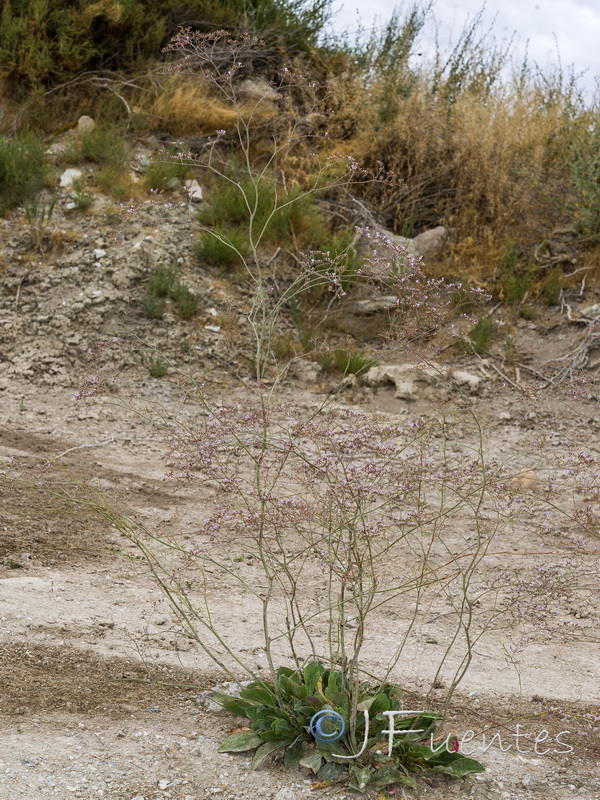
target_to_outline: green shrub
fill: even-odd
[[[149,61],[159,57],[163,47],[180,26],[193,24],[207,31],[223,28],[239,33],[248,31],[260,34],[272,44],[283,45],[288,52],[295,50],[309,51],[315,44],[329,17],[329,0],[182,0],[104,0],[97,2],[85,0],[4,0],[0,20],[0,66],[14,86],[20,90],[63,83],[87,70],[142,71]]]
[[[0,136],[0,214],[4,214],[9,208],[34,196],[43,186],[48,174],[48,169],[45,158],[45,149],[41,139],[31,134],[25,134],[20,136],[12,137]]]
[[[336,371],[345,375],[362,375],[379,363],[376,359],[362,352],[357,350],[336,349],[332,352],[322,354],[319,358],[319,362],[326,371]]]
[[[173,267],[159,266],[153,271],[148,279],[146,286],[149,293],[157,297],[162,298],[172,297],[173,293],[177,291],[178,281],[177,272]]]
[[[482,354],[488,347],[492,340],[494,333],[494,324],[491,316],[487,315],[479,319],[469,333],[469,339],[466,345],[468,350],[471,350],[478,354]]]
[[[533,271],[530,265],[520,265],[517,245],[514,240],[510,240],[505,248],[498,267],[497,289],[508,305],[518,305],[525,297],[533,285],[534,279]]]
[[[322,222],[323,229],[317,243],[325,273],[335,270],[339,277],[343,289],[348,288],[363,264],[363,260],[359,257],[354,246],[354,232],[349,230],[342,230],[333,234],[324,229],[324,223]]]
[[[519,309],[519,315],[522,319],[527,320],[531,320],[535,318],[535,309],[531,306],[524,306]]]
[[[228,266],[241,265],[240,253],[244,258],[248,253],[248,236],[239,228],[216,227],[213,232],[207,231],[203,232],[201,240],[196,246],[195,251],[199,259],[217,265]]]
[[[131,191],[131,185],[124,175],[123,168],[118,165],[110,165],[95,173],[94,177],[99,188],[106,194],[121,200],[129,196]]]
[[[146,283],[146,294],[142,300],[142,311],[148,319],[162,318],[165,311],[165,300],[169,299],[173,301],[182,319],[191,319],[197,311],[198,305],[198,298],[191,290],[180,281],[176,267],[159,266],[152,272]]]
[[[146,318],[151,320],[163,318],[165,311],[165,303],[159,298],[152,294],[145,294],[141,302],[142,312]]]
[[[560,304],[560,300],[562,289],[562,273],[560,268],[556,267],[551,270],[543,281],[541,287],[541,296],[548,306],[555,306]]]
[[[157,190],[162,191],[170,189],[174,180],[183,180],[187,175],[190,169],[190,165],[182,163],[175,158],[175,151],[173,151],[159,161],[155,161],[147,165],[144,174],[144,185],[149,190]]]
[[[168,371],[168,366],[166,362],[162,358],[158,357],[152,357],[148,363],[148,370],[151,377],[158,378],[164,377]]]
[[[124,166],[129,156],[128,148],[121,132],[115,129],[106,129],[98,127],[81,134],[69,153],[67,153],[67,157],[76,161],[87,161],[106,166]]]
[[[190,319],[196,314],[198,307],[198,298],[189,288],[179,282],[171,296],[175,303],[179,314],[185,320]]]
[[[264,179],[248,180],[235,184],[227,184],[223,187],[213,191],[211,199],[198,213],[198,220],[203,227],[221,230],[235,228],[250,232],[250,220],[252,215],[252,238],[258,245],[259,241],[281,244],[292,234],[305,238],[302,234],[304,230],[311,230],[314,225],[314,219],[309,219],[313,204],[309,197],[302,197],[299,188],[285,193],[270,180]]]

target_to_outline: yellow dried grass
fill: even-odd
[[[175,135],[205,135],[212,134],[219,130],[232,131],[240,118],[251,127],[263,124],[278,113],[277,107],[270,101],[254,97],[242,97],[237,107],[222,96],[216,96],[213,88],[197,76],[177,75],[171,77],[150,109],[150,114],[156,118],[155,127],[166,127]]]

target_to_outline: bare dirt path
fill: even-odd
[[[114,530],[32,504],[28,492],[16,490],[0,502],[0,670],[1,700],[0,797],[13,798],[71,797],[160,800],[164,798],[242,800],[257,798],[348,797],[344,786],[312,791],[313,778],[305,771],[287,771],[277,762],[251,773],[246,756],[218,754],[218,744],[236,725],[236,720],[220,713],[204,693],[223,679],[200,652],[178,634],[162,597]],[[481,730],[491,722],[504,732],[505,754],[496,746],[474,754],[487,764],[488,772],[456,783],[426,779],[418,792],[424,797],[539,798],[599,798],[598,687],[600,683],[598,592],[584,590],[565,611],[577,632],[531,643],[523,657],[520,696],[518,675],[507,667],[499,648],[489,644],[476,651],[474,663],[457,699],[450,724],[458,730]],[[3,465],[57,458],[70,475],[94,480],[106,490],[118,486],[135,510],[175,524],[185,524],[199,500],[188,488],[175,495],[163,483],[162,444],[145,425],[119,420],[111,410],[76,405],[71,389],[44,389],[43,397],[34,387],[14,384],[2,394],[4,415],[0,444]],[[532,414],[528,402],[515,403],[498,391],[481,400],[480,416],[487,418],[490,446],[499,457],[515,450],[529,426],[550,421],[559,437],[584,440],[593,418],[583,405],[568,417],[551,397]],[[443,624],[430,635],[416,634],[396,678],[416,694],[427,678],[426,656],[443,642]],[[562,731],[573,750],[567,753],[531,752],[522,741],[522,752],[515,752],[514,733],[517,722],[525,732],[548,730],[552,738]],[[402,618],[380,617],[367,650],[374,664],[381,663]],[[260,642],[253,641],[236,611],[235,596],[224,595],[241,649],[260,666]],[[356,391],[343,399],[407,413],[391,394]],[[468,435],[457,426],[457,442]],[[511,420],[498,417],[508,406]]]

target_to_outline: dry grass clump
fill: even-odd
[[[574,122],[566,114],[567,97],[551,105],[541,105],[535,92],[527,91],[511,97],[503,91],[483,102],[482,98],[463,93],[448,107],[431,94],[427,85],[423,85],[400,103],[393,122],[381,128],[371,122],[373,110],[368,101],[364,104],[360,132],[352,141],[357,141],[357,149],[366,154],[366,164],[371,167],[379,160],[400,179],[399,183],[385,186],[370,185],[365,196],[376,208],[383,222],[397,232],[410,235],[439,224],[454,228],[459,241],[474,240],[484,249],[477,257],[493,252],[511,235],[524,243],[536,241],[564,219],[573,190],[565,162]]]
[[[396,13],[382,32],[373,32],[370,39],[349,50],[350,57],[330,82],[336,115],[330,127],[331,151],[353,155],[364,167],[375,169],[379,164],[394,180],[367,184],[359,190],[381,224],[402,235],[412,236],[441,223],[453,229],[455,246],[443,265],[457,275],[477,280],[490,280],[507,241],[514,240],[524,249],[533,248],[559,226],[572,225],[584,241],[597,241],[600,237],[600,107],[584,100],[575,80],[558,71],[545,76],[526,62],[518,72],[508,66],[508,52],[501,50],[489,32],[480,34],[480,18],[464,29],[452,53],[444,59],[439,52],[427,66],[415,56],[426,13],[415,8],[402,18]]]
[[[213,134],[219,129],[230,130],[235,126],[237,119],[235,108],[225,103],[223,99],[211,96],[210,87],[196,76],[186,75],[173,75],[166,82],[162,91],[149,109],[150,114],[156,128],[166,128],[174,135],[198,135]]]

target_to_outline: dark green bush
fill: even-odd
[[[147,319],[162,319],[165,312],[165,303],[159,298],[152,294],[146,294],[142,299],[141,304],[142,312]]]
[[[286,194],[270,180],[253,180],[248,179],[237,184],[228,184],[213,193],[211,201],[199,211],[198,218],[201,225],[212,228],[238,227],[249,232],[250,218],[252,214],[252,237],[257,244],[259,239],[274,242],[282,242],[291,232],[311,224],[305,217],[310,213],[312,203],[309,198],[300,196],[300,190],[295,190]]]
[[[207,231],[203,232],[201,240],[196,246],[195,251],[198,258],[211,264],[227,266],[241,265],[240,254],[245,257],[248,252],[248,238],[244,231],[234,227],[225,229],[218,227],[211,232]]]
[[[45,158],[45,149],[41,140],[32,134],[25,134],[17,137],[8,137],[0,136],[0,214],[4,214],[8,209],[17,204],[32,197],[43,185],[48,174],[48,170]]]
[[[329,17],[329,0],[102,0],[98,3],[87,0],[53,0],[49,3],[38,0],[3,0],[0,22],[0,66],[14,87],[23,90],[62,83],[87,70],[141,70],[149,61],[160,57],[162,48],[181,25],[188,25],[205,32],[219,28],[226,28],[238,33],[248,31],[263,35],[272,44],[279,44],[290,50],[307,50],[314,46]]]
[[[123,135],[118,131],[97,127],[92,130],[82,134],[70,154],[71,158],[78,161],[87,161],[108,166],[123,167],[129,155],[128,149]]]

